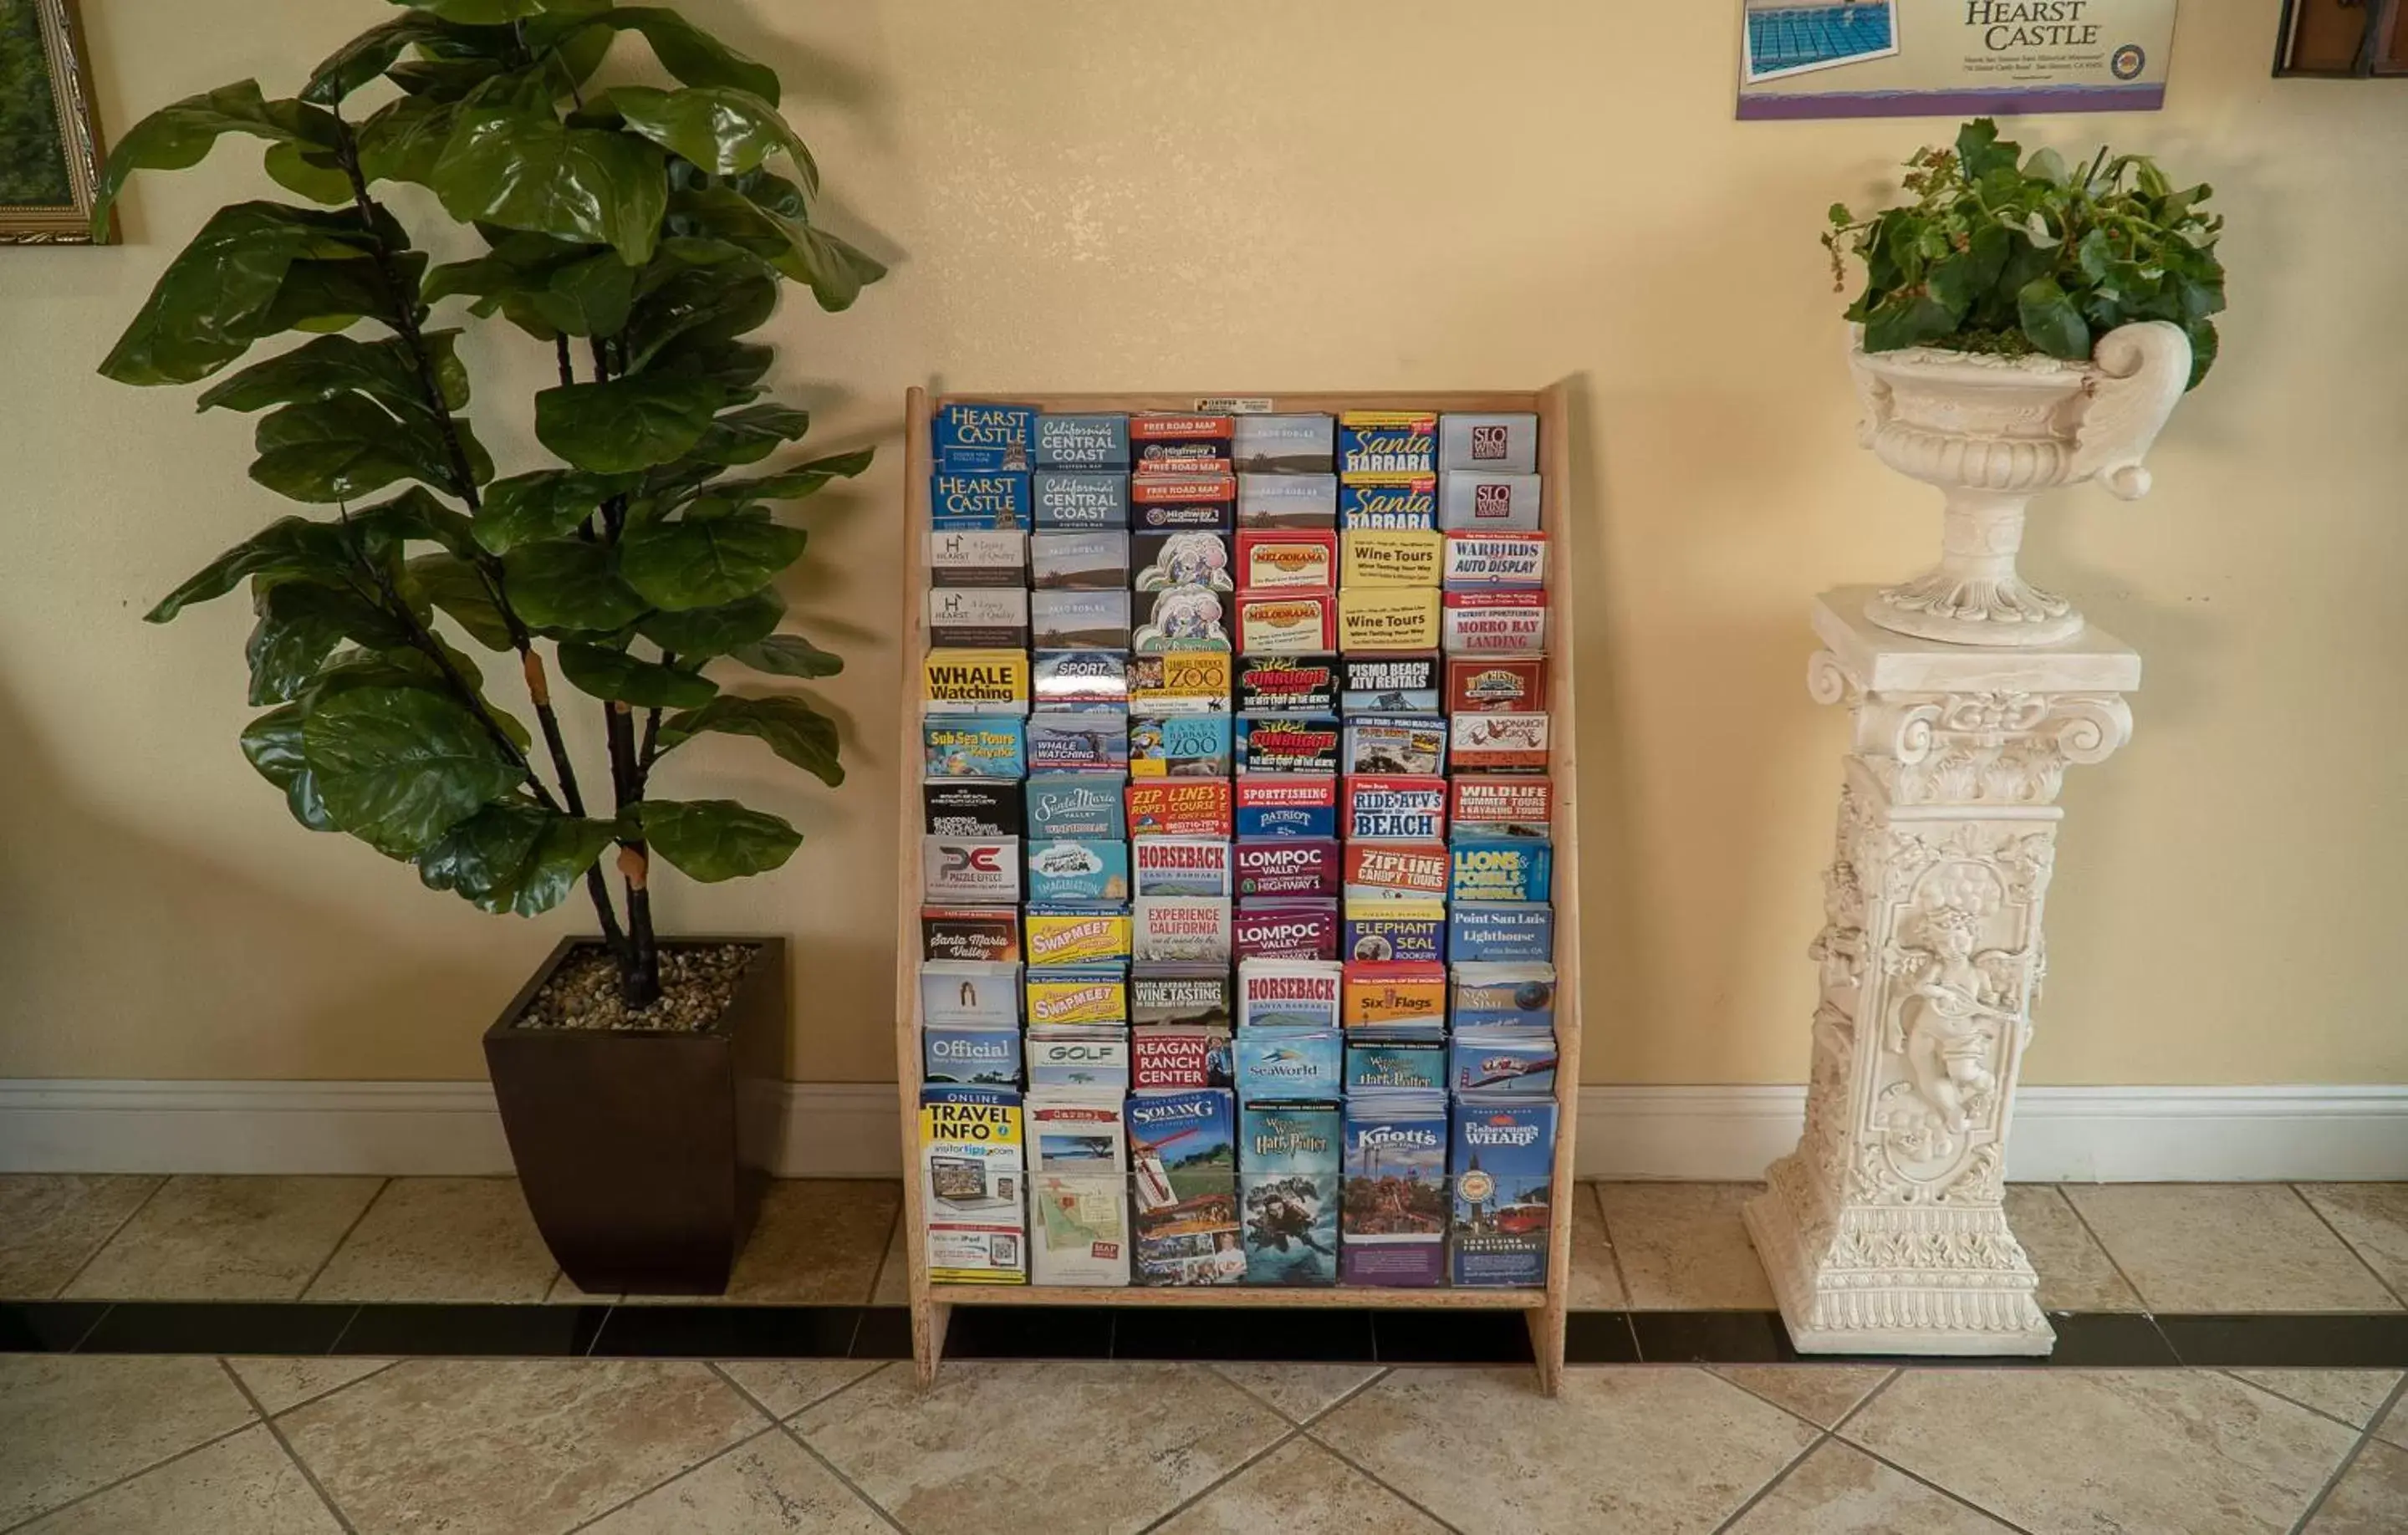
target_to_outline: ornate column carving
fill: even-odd
[[[1818,702],[1849,704],[1855,732],[1841,790],[1835,857],[1825,877],[1826,925],[1809,951],[1820,968],[1804,1130],[1798,1149],[1770,1169],[1767,1192],[1746,1206],[1746,1223],[1800,1352],[2046,1355],[2055,1339],[2036,1301],[2036,1275],[2002,1213],[2004,1155],[2016,1083],[2045,966],[2042,919],[2061,812],[2055,802],[2069,766],[2100,762],[2128,739],[2131,719],[2123,696],[2139,685],[2139,655],[2093,627],[2057,646],[1982,650],[1898,635],[1865,617],[1870,588],[1845,588],[1818,598],[1813,623],[1825,648],[1809,662],[1809,690]]]

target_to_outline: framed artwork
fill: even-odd
[[[104,156],[76,0],[0,0],[0,244],[91,244],[90,215]],[[114,221],[104,238],[115,241]]]

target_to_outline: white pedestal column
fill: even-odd
[[[1821,968],[1805,1125],[1798,1150],[1775,1163],[1744,1216],[1797,1348],[1804,1353],[2046,1355],[2056,1340],[2037,1303],[2035,1273],[2002,1213],[2004,1155],[2017,1079],[2045,963],[2041,922],[2061,811],[2054,803],[2068,766],[2100,762],[2128,739],[2131,720],[2122,696],[2139,686],[2139,654],[2092,626],[2056,645],[1985,650],[1912,638],[1876,626],[1864,616],[1871,588],[1841,588],[1817,599],[1813,624],[1825,648],[1810,663],[1810,690],[1820,703],[1849,703],[1855,733],[1840,798],[1835,857],[1825,877],[1827,924],[1810,951]]]

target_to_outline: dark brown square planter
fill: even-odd
[[[663,950],[747,942],[757,947],[724,1013],[707,1031],[521,1029],[517,1020],[559,965],[595,939],[565,939],[484,1035],[484,1051],[509,1142],[531,1213],[569,1280],[591,1294],[718,1294],[724,1291],[781,1148],[788,1017],[785,941],[778,937],[691,937],[662,944]]]

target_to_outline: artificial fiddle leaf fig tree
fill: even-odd
[[[744,670],[802,680],[834,675],[841,660],[780,627],[777,577],[803,554],[806,536],[771,511],[868,466],[867,451],[739,473],[806,436],[807,414],[762,400],[771,349],[744,339],[772,315],[782,281],[805,283],[826,310],[842,309],[884,269],[818,222],[818,167],[779,111],[779,79],[668,8],[596,0],[396,0],[397,11],[322,62],[294,97],[270,100],[249,79],[165,107],[124,135],[98,189],[96,226],[135,170],[190,167],[228,134],[265,140],[265,173],[302,202],[251,200],[220,209],[175,259],[100,371],[128,384],[184,384],[212,379],[276,337],[308,337],[210,384],[198,406],[256,415],[254,481],[308,509],[277,519],[174,590],[148,616],[154,623],[247,585],[254,607],[246,754],[306,827],[348,833],[487,911],[534,914],[586,886],[631,1008],[654,1000],[661,980],[649,893],[654,856],[703,882],[759,873],[784,864],[801,839],[783,819],[727,800],[652,798],[659,760],[704,732],[747,735],[832,787],[842,781],[835,724],[803,697],[728,691]],[[464,300],[467,323],[500,320],[550,350],[557,381],[532,400],[534,437],[559,462],[501,478],[466,414],[472,393],[442,301]],[[555,678],[600,709],[608,748],[609,803],[590,800],[563,736]],[[435,266],[383,200],[399,183],[474,232],[483,254]],[[532,731],[488,694],[471,647],[514,656],[536,715]],[[595,82],[607,55],[638,38],[677,89]],[[624,911],[616,909],[600,860],[615,843]]]

